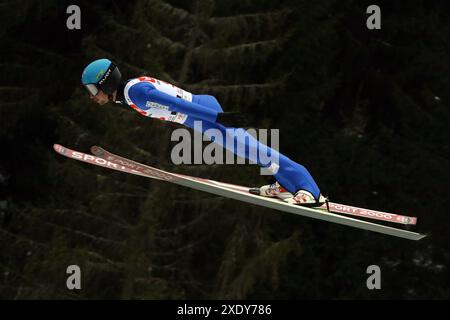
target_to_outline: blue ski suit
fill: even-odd
[[[240,156],[245,156],[245,158],[265,168],[273,167],[272,163],[263,163],[259,156],[259,152],[250,151],[261,150],[272,158],[278,159],[274,176],[281,186],[293,194],[301,189],[311,192],[315,198],[319,199],[320,191],[311,175],[304,166],[297,163],[275,150],[263,144],[242,129],[236,128],[230,130],[216,121],[218,113],[224,112],[216,98],[210,95],[194,95],[173,85],[151,77],[140,77],[126,82],[123,94],[126,103],[142,115],[166,121],[176,122],[198,131],[193,121],[201,121],[201,133],[205,134],[206,129],[218,129],[222,134],[223,140],[213,138],[215,143]],[[233,130],[242,130],[244,135],[233,135],[234,144],[226,143],[226,137],[230,135]]]

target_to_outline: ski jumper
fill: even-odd
[[[222,133],[223,139],[214,139],[214,143],[265,168],[273,168],[274,164],[262,163],[257,150],[262,150],[266,154],[278,159],[274,176],[277,181],[288,191],[293,194],[302,189],[310,192],[317,199],[319,198],[320,190],[312,177],[305,167],[297,163],[275,150],[261,143],[242,128],[227,128],[216,121],[218,113],[224,112],[216,98],[210,95],[195,95],[163,81],[150,77],[140,77],[126,82],[123,95],[126,103],[142,115],[166,121],[176,122],[195,130],[194,121],[202,121],[201,131],[203,135],[207,129],[217,129]],[[232,134],[234,141],[232,146],[226,143],[226,137],[231,135],[234,130],[241,130],[243,134],[239,135]],[[212,139],[216,137],[209,137],[206,131],[207,136]]]

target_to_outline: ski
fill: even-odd
[[[60,154],[76,160],[120,171],[150,178],[167,181],[180,185],[234,199],[282,211],[312,218],[331,222],[402,238],[413,240],[419,240],[425,237],[426,235],[364,221],[333,213],[330,213],[324,210],[291,205],[272,198],[266,198],[248,193],[248,188],[230,184],[194,177],[172,173],[141,164],[123,157],[117,156],[99,147],[93,147],[92,151],[96,156],[77,151],[55,144],[53,149]]]
[[[335,213],[339,213],[378,220],[390,222],[394,223],[416,225],[417,217],[411,217],[390,213],[366,209],[342,204],[329,202],[329,210]],[[133,169],[157,179],[163,180],[165,179],[159,177],[163,172],[163,171],[142,164],[134,161],[111,153],[97,146],[91,147],[91,152],[95,155],[116,163],[120,164],[131,169]],[[248,192],[249,188],[242,186],[205,179],[201,179],[201,181],[210,184],[236,190],[240,192]],[[200,179],[191,176],[179,175],[189,179]],[[319,209],[327,210],[326,203]]]

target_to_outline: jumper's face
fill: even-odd
[[[100,105],[102,105],[106,104],[109,100],[109,98],[107,94],[100,90],[99,90],[96,95],[89,94],[89,98],[95,102]]]

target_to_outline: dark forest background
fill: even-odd
[[[355,1],[319,0],[313,1],[237,0],[31,1],[0,1],[0,150],[0,299],[107,299],[448,299],[450,295],[449,134],[450,4],[440,1]],[[91,145],[99,145],[124,156],[170,171],[252,186],[271,182],[270,178],[260,176],[258,166],[174,166],[170,161],[170,134],[176,125],[159,122],[109,104],[103,108],[93,104],[80,84],[81,71],[92,59],[108,57],[117,63],[126,78],[148,75],[165,80],[195,93],[215,94],[226,111],[242,111],[260,128],[280,128],[281,151],[307,167],[325,194],[333,201],[418,217],[418,226],[410,230],[429,234],[424,240],[414,242],[278,212],[173,185],[95,167],[60,157],[51,148],[55,142],[87,153]],[[382,29],[371,31],[366,28],[366,7],[372,3],[382,7]],[[82,291],[66,290],[66,268],[75,263],[82,269]],[[375,263],[382,270],[382,290],[366,289],[366,268]],[[66,29],[66,7],[75,3],[81,7],[81,30]]]

